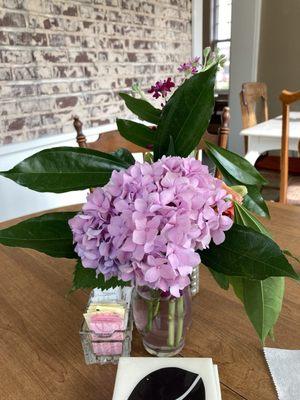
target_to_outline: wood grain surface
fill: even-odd
[[[116,371],[116,366],[85,365],[78,333],[88,295],[81,290],[67,297],[71,283],[74,260],[54,259],[29,249],[11,248],[0,246],[0,398],[4,400],[111,400],[112,396]],[[212,357],[218,365],[221,383],[223,400],[276,400],[275,391],[262,352],[262,347],[244,313],[241,305],[231,292],[219,289],[207,271],[202,268],[200,293],[193,299],[193,324],[187,338],[186,345],[180,356]],[[300,349],[300,286],[295,282],[287,279],[285,300],[282,313],[275,329],[276,342],[268,341],[267,346],[291,349]],[[270,203],[272,221],[266,221],[266,225],[282,248],[287,248],[296,255],[300,256],[300,208]],[[134,332],[132,356],[146,356],[138,334]],[[0,226],[5,227],[17,221],[13,221]]]

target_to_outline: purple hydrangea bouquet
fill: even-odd
[[[300,279],[286,257],[290,253],[281,250],[255,215],[269,217],[268,208],[261,195],[261,187],[267,183],[256,169],[243,158],[236,154],[206,142],[206,154],[222,174],[223,180],[215,178],[203,164],[192,156],[208,126],[214,103],[214,85],[216,73],[224,61],[223,56],[205,49],[202,66],[198,57],[178,67],[183,74],[182,82],[177,88],[171,78],[157,82],[147,91],[160,105],[156,108],[137,84],[132,88],[133,94],[120,93],[127,106],[140,120],[148,122],[151,126],[132,120],[117,119],[119,133],[128,140],[149,150],[145,163],[136,162],[129,150],[121,149],[111,154],[84,148],[60,147],[41,151],[26,159],[8,171],[0,172],[4,176],[35,191],[56,193],[93,188],[80,212],[56,212],[29,219],[0,232],[0,244],[32,248],[54,257],[64,257],[76,260],[72,288],[107,288],[129,285],[135,285],[133,307],[136,326],[143,336],[144,346],[151,354],[170,355],[178,353],[184,344],[184,337],[191,320],[190,279],[193,268],[201,263],[209,270],[219,286],[226,290],[231,286],[241,302],[261,341],[273,335],[273,328],[281,311],[285,277]]]

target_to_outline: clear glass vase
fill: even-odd
[[[134,320],[137,329],[142,336],[144,348],[151,354],[161,357],[169,357],[178,354],[184,346],[186,333],[191,323],[191,298],[190,287],[185,288],[182,292],[181,297],[176,298],[168,294],[143,286],[134,288],[132,303]]]

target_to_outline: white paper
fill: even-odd
[[[221,399],[217,384],[216,383],[216,373],[211,358],[167,358],[139,357],[122,357],[120,359],[117,373],[113,400],[127,400],[135,387],[146,375],[158,369],[168,367],[178,367],[195,373],[200,375],[205,385],[206,397],[209,400],[219,400]]]

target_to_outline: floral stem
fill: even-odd
[[[168,310],[168,343],[167,343],[169,347],[174,347],[175,337],[175,314],[176,304],[174,299],[170,299],[169,301]]]
[[[156,299],[154,303],[153,319],[158,315],[160,304],[160,300],[158,299]]]
[[[176,347],[179,346],[180,342],[182,338],[183,331],[184,315],[184,300],[182,295],[181,297],[177,299],[177,319],[178,317],[177,325],[176,340],[176,344],[175,342]]]
[[[152,301],[148,301],[147,304],[147,319],[146,332],[150,332],[152,330],[153,322],[153,303]]]

